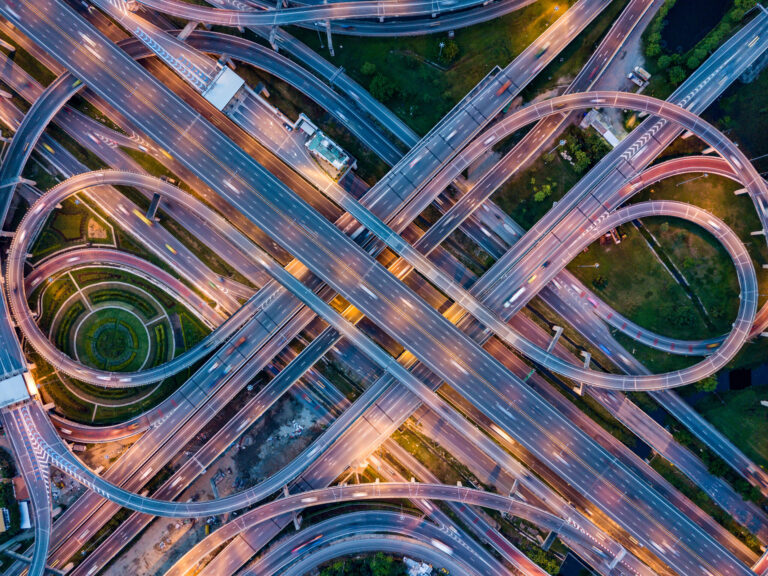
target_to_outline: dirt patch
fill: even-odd
[[[90,239],[107,239],[108,236],[106,228],[99,222],[94,218],[89,218],[87,224],[87,237]]]
[[[235,459],[239,475],[236,484],[243,487],[259,482],[278,471],[293,460],[297,455],[309,445],[322,429],[317,423],[315,414],[292,397],[288,396],[282,399],[272,412],[254,424],[241,441]]]
[[[83,494],[86,490],[81,484],[59,470],[51,467],[51,493],[54,506],[58,506],[67,507],[74,503],[75,500]]]

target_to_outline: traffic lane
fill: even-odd
[[[455,380],[455,376],[453,379]]]
[[[524,162],[540,151],[540,146],[562,127],[567,118],[549,117],[539,123],[498,163],[475,184],[469,193],[463,195],[455,207],[458,213],[445,216],[462,221],[485,199],[489,197],[497,186],[522,166]],[[570,85],[566,93],[578,92],[588,90],[599,78],[606,66],[613,58],[653,3],[653,0],[635,0],[625,8],[595,52]],[[414,203],[411,212],[418,214],[445,189],[456,172],[443,170],[422,189],[418,203]],[[447,237],[450,233],[439,228],[433,233],[437,239],[443,234]],[[428,235],[435,226],[443,226],[442,219],[427,231]],[[495,179],[497,183],[493,187],[490,182]]]
[[[652,116],[641,124],[642,137],[637,140],[627,139],[610,153],[558,203],[557,207],[549,212],[522,240],[514,254],[508,253],[494,265],[484,277],[486,282],[497,281],[509,274],[509,270],[524,257],[530,257],[533,262],[538,263],[545,261],[546,257],[531,257],[529,251],[537,249],[544,244],[542,238],[544,234],[553,232],[563,218],[563,212],[567,206],[568,214],[575,210],[583,198],[590,200],[590,193],[597,211],[584,210],[587,221],[599,218],[603,210],[600,205],[610,208],[619,202],[614,192],[623,188],[627,178],[636,176],[648,163],[654,159],[660,150],[682,131],[679,127],[664,120]],[[719,74],[724,80],[731,76],[725,72],[728,66],[744,66],[750,61],[746,58],[735,58],[733,54],[740,54],[744,48],[750,49],[753,58],[760,54],[768,44],[749,46],[754,33],[757,39],[768,25],[768,19],[761,16],[755,19],[730,42],[729,51],[722,48],[692,77],[691,82],[678,89],[670,100],[679,103],[692,111],[699,111],[722,90],[723,80],[716,85],[712,80]],[[559,239],[563,240],[569,233],[567,227],[560,226]],[[615,164],[616,174],[609,175],[610,164]],[[596,191],[590,188],[592,182],[598,182]],[[694,82],[699,82],[692,91],[689,86]],[[705,80],[692,80],[706,74]],[[763,218],[762,211],[758,208],[758,214]]]

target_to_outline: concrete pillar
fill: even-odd
[[[609,564],[609,570],[613,570],[624,557],[625,557],[626,553],[626,549],[622,548],[620,551],[613,559]]]
[[[584,368],[588,370],[591,360],[591,354],[586,351],[581,351],[581,354],[584,358]],[[577,387],[573,388],[574,392],[580,396],[583,396],[584,383],[580,382]]]
[[[548,551],[551,546],[554,542],[557,537],[557,533],[555,531],[551,531],[548,535],[545,541],[542,545],[541,547],[544,551]]]
[[[331,57],[335,56],[335,53],[332,42],[331,25],[330,20],[326,20],[325,23],[327,39],[328,46]]]
[[[146,218],[151,221],[157,221],[156,215],[161,199],[161,195],[158,193],[154,193],[152,200],[149,207],[147,211]]]
[[[511,488],[510,487],[509,496],[510,498],[514,497],[519,487],[519,479],[515,478],[515,479]]]
[[[7,50],[11,53],[15,52],[15,47],[11,44],[1,39],[0,40],[0,47],[1,47]]]
[[[270,45],[275,52],[279,52],[279,48],[275,40],[276,34],[276,27],[272,27],[269,34],[268,39]]]
[[[553,329],[555,333],[547,349],[547,353],[551,353],[558,341],[563,332],[563,328],[559,326],[554,326]]]
[[[189,21],[182,30],[177,37],[180,40],[185,40],[197,26],[198,24],[197,22]]]
[[[740,188],[733,193],[736,195],[741,195],[747,193],[747,189],[745,188]]]
[[[764,235],[766,234],[765,230],[758,230],[760,231],[755,231],[751,232],[751,236],[757,236]]]
[[[715,150],[713,147],[709,147],[702,151],[702,154],[710,154],[716,151]]]

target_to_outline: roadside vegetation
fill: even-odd
[[[372,556],[354,557],[337,559],[319,568],[318,576],[406,576],[407,572],[406,567],[401,558],[396,558],[382,553],[378,553]]]
[[[574,0],[540,0],[531,5],[491,21],[455,31],[454,39],[445,34],[394,38],[359,38],[336,35],[334,39],[335,57],[328,59],[341,66],[356,80],[391,109],[419,134],[424,134],[433,126],[495,66],[506,66],[551,24],[565,13]],[[326,40],[313,31],[295,29],[290,31],[311,47],[327,57],[327,50],[322,49]]]
[[[750,387],[742,390],[733,390],[707,395],[694,403],[695,408],[710,422],[724,434],[750,458],[757,464],[764,468],[768,468],[768,435],[766,435],[766,419],[768,419],[768,409],[759,402],[768,399],[768,383],[757,383]]]
[[[757,5],[758,0],[733,0],[732,4],[718,24],[711,29],[704,37],[693,46],[683,51],[678,51],[676,46],[670,46],[664,34],[668,16],[678,0],[666,0],[642,36],[647,68],[654,76],[647,93],[660,98],[665,98],[696,69],[724,42],[743,24],[742,19],[746,13]]]

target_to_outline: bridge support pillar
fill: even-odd
[[[556,325],[553,328],[555,334],[554,335],[547,349],[547,353],[551,353],[558,341],[563,331],[562,327]]]
[[[581,354],[584,358],[584,368],[588,370],[591,360],[591,354],[586,351],[581,351]],[[584,383],[580,382],[577,387],[573,388],[574,392],[580,396],[584,395],[583,394],[584,388]]]
[[[161,199],[161,195],[158,193],[154,193],[152,200],[146,214],[146,218],[151,221],[157,221],[156,215]]]
[[[551,531],[544,542],[541,547],[544,551],[548,551],[551,546],[554,542],[557,537],[557,533],[555,531]]]
[[[509,496],[510,498],[514,497],[519,487],[519,479],[515,478],[509,492]]]
[[[626,549],[622,548],[618,554],[612,559],[608,566],[609,570],[613,570],[624,557],[625,557],[626,553]]]
[[[741,188],[735,191],[734,192],[735,195],[741,195],[747,193],[747,189],[745,188]]]
[[[327,41],[330,55],[333,57],[335,53],[332,42],[331,24],[330,20],[326,20],[325,22]]]
[[[716,151],[715,150],[715,149],[711,147],[709,147],[702,151],[702,154],[711,154]]]
[[[177,37],[180,40],[184,41],[192,32],[197,27],[198,23],[193,21],[189,21],[182,30]]]
[[[1,39],[0,40],[0,47],[1,47],[7,50],[11,53],[15,52],[15,46]]]
[[[764,230],[755,231],[751,232],[751,236],[756,236],[765,235],[766,233],[767,232],[763,229]]]
[[[279,48],[276,42],[275,43],[276,31],[276,27],[272,27],[270,30],[268,38],[270,45],[275,52],[279,52]]]

